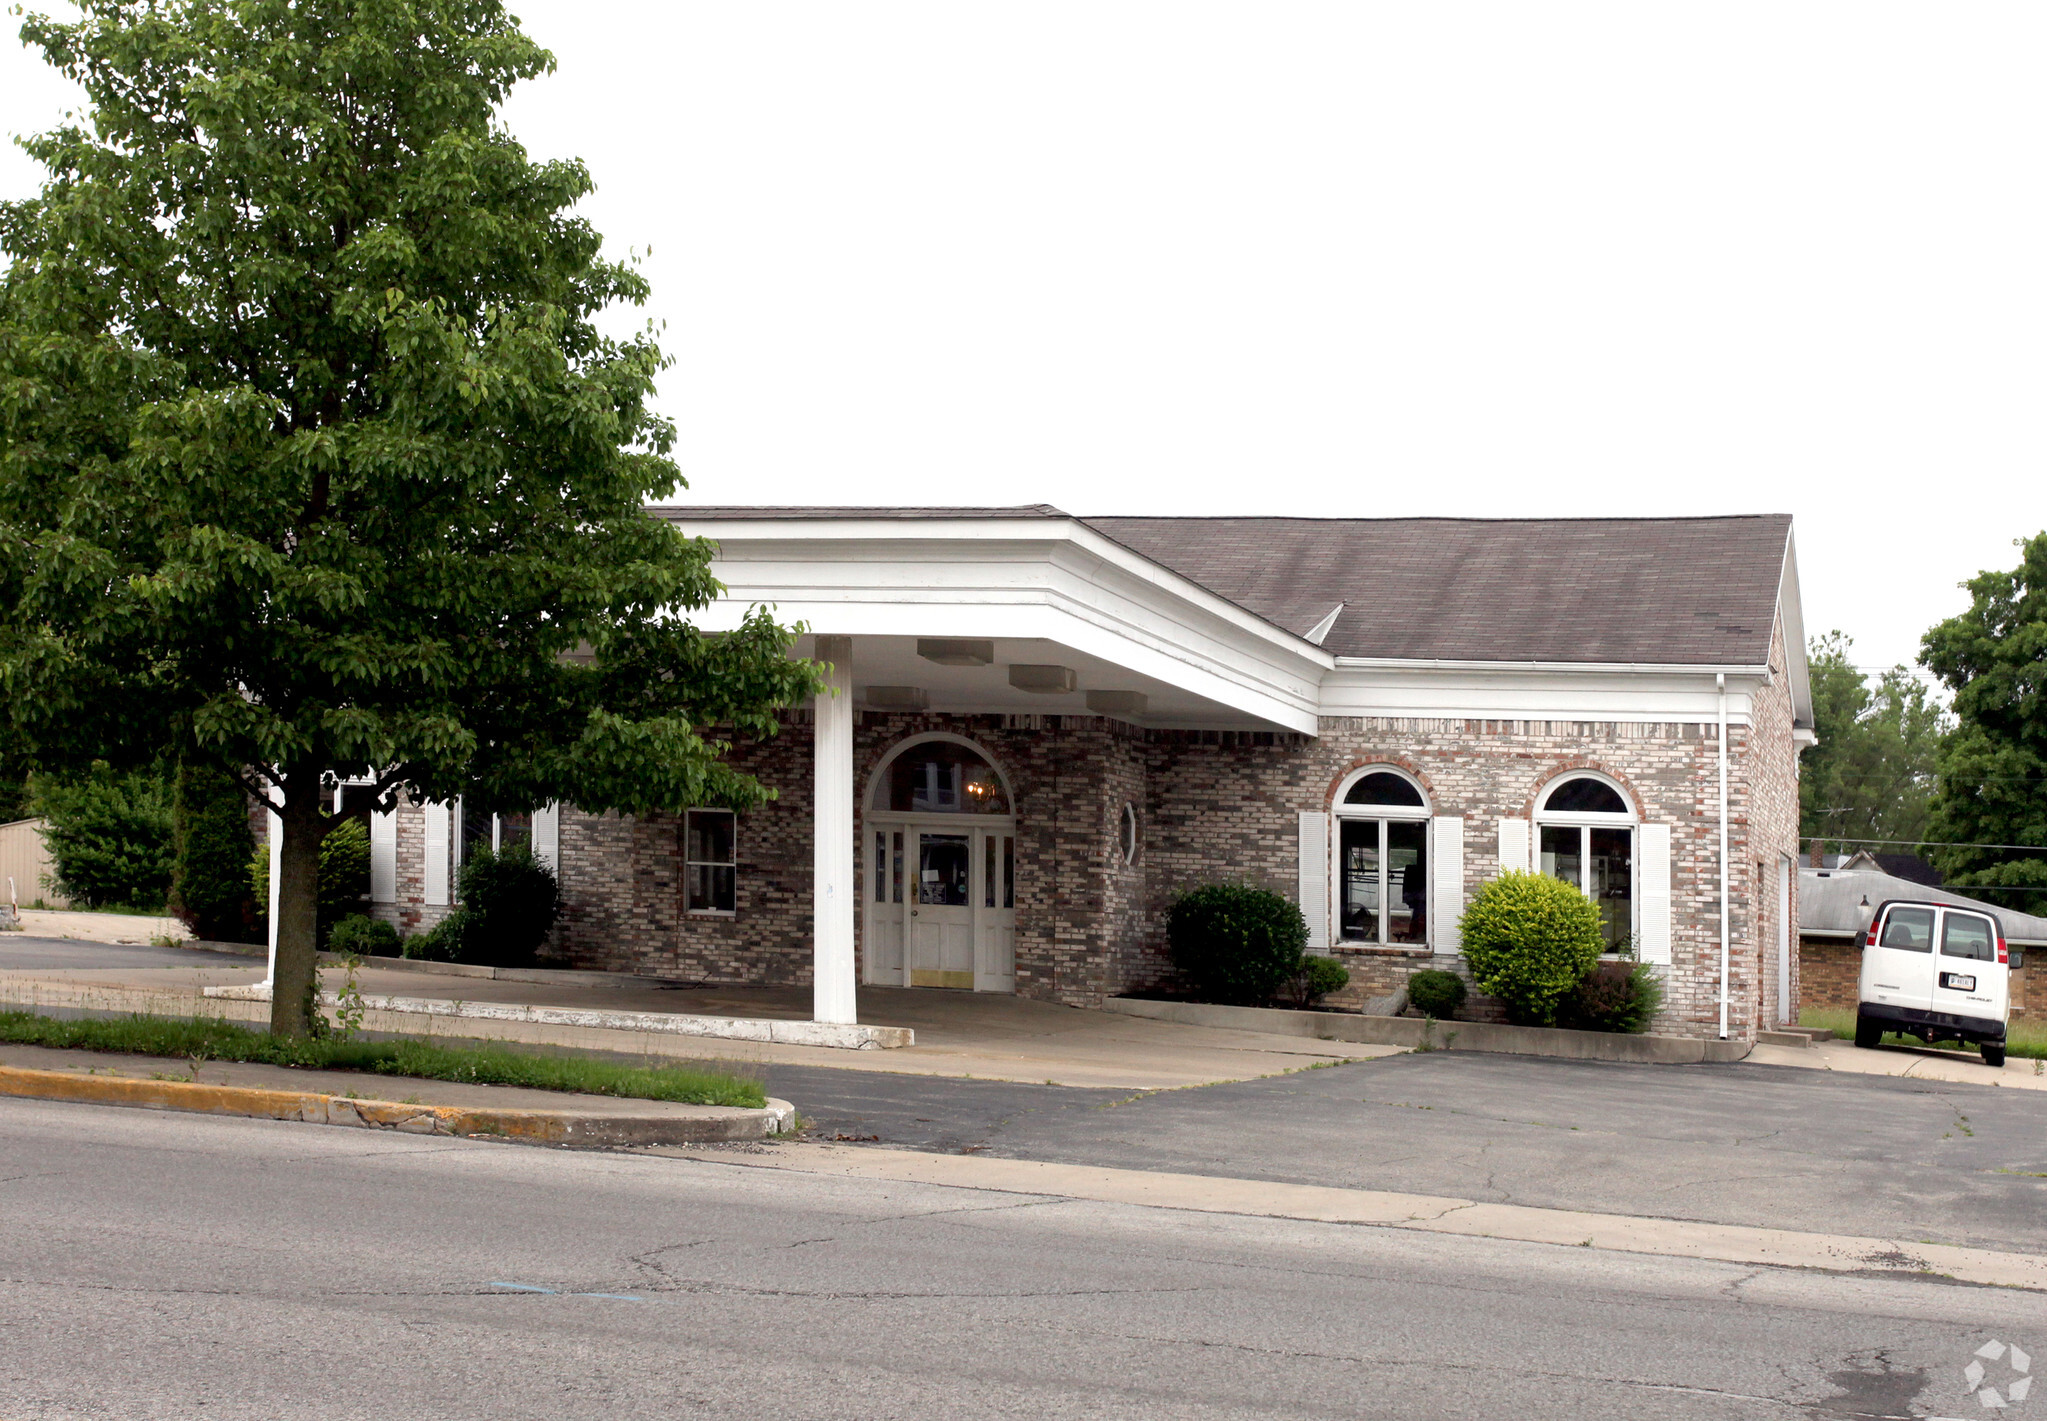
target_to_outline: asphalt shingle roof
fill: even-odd
[[[1786,515],[1687,518],[1502,520],[1422,518],[1378,519],[1089,517],[1087,525],[1287,630],[1306,636],[1340,603],[1345,605],[1321,645],[1339,656],[1442,660],[1754,665],[1766,663],[1791,519]]]

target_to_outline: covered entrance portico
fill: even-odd
[[[812,980],[815,1021],[854,1024],[857,983],[1053,996],[1052,976],[1099,947],[1107,927],[1078,925],[1068,886],[1113,855],[1120,827],[1128,831],[1127,863],[1135,857],[1139,791],[1116,789],[1100,765],[1089,772],[1084,806],[1076,772],[1056,760],[1058,738],[1076,726],[1316,733],[1319,684],[1333,657],[1070,518],[1041,509],[977,510],[916,522],[853,510],[672,510],[667,517],[721,547],[713,567],[727,594],[694,620],[711,632],[766,603],[780,620],[814,627],[796,651],[829,666],[828,689],[813,704]],[[1004,745],[944,728],[950,721],[1010,728]],[[1014,755],[1049,756],[1019,785]],[[1130,797],[1102,811],[1111,792]]]

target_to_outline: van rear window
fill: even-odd
[[[1941,954],[1947,957],[1965,958],[1982,961],[1991,961],[1995,959],[1994,939],[1989,921],[1972,915],[1948,913],[1942,931]]]
[[[1891,910],[1886,921],[1880,944],[1884,948],[1922,952],[1932,952],[1935,910],[1923,908],[1899,907]]]

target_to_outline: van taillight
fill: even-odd
[[[1873,918],[1869,926],[1865,943],[1865,947],[1874,947],[1878,944],[1881,921],[1881,914]]]
[[[2006,940],[2000,932],[1996,940],[1996,952],[1998,965],[2009,965],[2008,948]]]

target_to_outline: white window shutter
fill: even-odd
[[[397,829],[395,813],[372,813],[369,821],[371,898],[374,903],[383,904],[394,903],[397,898]]]
[[[559,839],[560,809],[559,803],[551,803],[534,811],[532,818],[532,842],[535,856],[555,871],[558,877],[560,873]]]
[[[1499,872],[1527,871],[1530,865],[1530,823],[1527,819],[1510,818],[1498,821],[1498,844]]]
[[[1321,949],[1329,947],[1329,816],[1325,813],[1304,811],[1299,813],[1299,905],[1307,924],[1309,948]]]
[[[1639,905],[1639,933],[1637,957],[1644,962],[1668,964],[1672,961],[1671,826],[1667,824],[1644,824],[1637,829],[1638,843],[1637,849]]]
[[[1442,816],[1433,819],[1433,868],[1429,890],[1430,937],[1436,953],[1457,953],[1460,949],[1459,925],[1462,916],[1464,883],[1463,822],[1462,817]]]
[[[423,897],[426,905],[445,906],[450,902],[450,843],[451,809],[449,804],[442,802],[423,805],[424,845]]]

